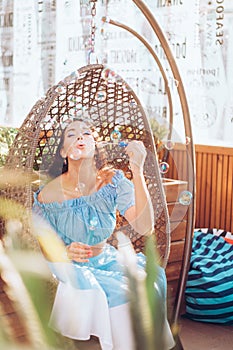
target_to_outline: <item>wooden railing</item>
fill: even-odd
[[[202,145],[195,145],[196,163],[196,218],[195,227],[202,227],[218,228],[233,232],[233,147],[229,147]],[[176,146],[174,150],[170,151],[168,162],[170,167],[166,177],[173,179],[183,180],[187,180],[187,157],[183,146]]]

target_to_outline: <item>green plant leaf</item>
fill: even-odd
[[[153,325],[154,350],[160,350],[164,348],[163,337],[163,329],[165,322],[166,313],[165,306],[166,301],[162,295],[160,289],[160,284],[158,279],[159,275],[158,271],[159,267],[158,260],[158,254],[155,243],[155,237],[156,236],[152,235],[147,238],[145,252],[147,258],[146,269],[146,291],[149,307],[151,314]]]

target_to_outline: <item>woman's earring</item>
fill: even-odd
[[[63,158],[63,166],[66,166],[67,164],[67,158],[65,158],[67,157]]]

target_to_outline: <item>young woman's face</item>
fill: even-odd
[[[86,158],[91,158],[94,156],[95,148],[95,141],[92,132],[88,126],[84,122],[80,121],[74,121],[68,125],[65,131],[64,138],[64,142],[63,147],[61,151],[61,156],[70,158],[76,160]]]

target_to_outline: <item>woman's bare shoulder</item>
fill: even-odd
[[[61,176],[60,176],[56,178],[47,183],[41,190],[38,195],[38,198],[39,202],[46,203],[59,202],[63,200],[64,200],[64,198],[61,186]]]

